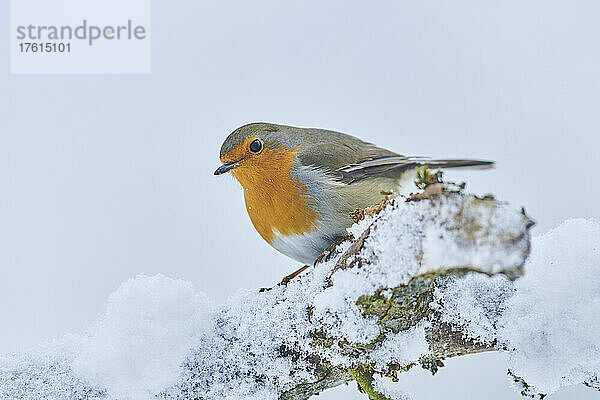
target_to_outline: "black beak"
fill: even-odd
[[[229,171],[235,168],[239,165],[239,162],[234,162],[236,163],[230,162],[225,162],[224,164],[220,166],[216,171],[215,169],[214,175],[220,175]]]

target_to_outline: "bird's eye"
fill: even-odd
[[[254,139],[250,144],[249,148],[250,152],[254,153],[256,154],[261,152],[263,148],[263,144],[261,140],[259,139]]]

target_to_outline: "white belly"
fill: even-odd
[[[315,229],[310,234],[294,235],[284,236],[275,231],[275,238],[272,243],[272,246],[280,252],[291,258],[307,265],[312,265],[325,249],[329,248],[330,241]]]

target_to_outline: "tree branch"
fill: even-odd
[[[445,358],[486,351],[496,350],[495,343],[481,343],[464,335],[464,327],[440,321],[440,312],[432,308],[436,287],[450,276],[459,277],[471,272],[480,272],[488,275],[503,274],[512,279],[518,277],[529,252],[529,232],[532,222],[523,211],[516,212],[491,197],[481,198],[445,189],[440,185],[430,185],[424,192],[406,200],[389,201],[361,214],[369,220],[363,223],[362,233],[331,250],[312,271],[286,287],[276,288],[266,294],[278,298],[273,307],[277,308],[287,303],[289,308],[305,310],[306,324],[293,325],[298,315],[292,316],[285,334],[294,340],[283,340],[277,357],[292,364],[281,371],[288,376],[269,376],[256,369],[247,370],[236,365],[228,365],[236,372],[221,379],[233,391],[241,375],[258,382],[281,399],[301,400],[354,379],[371,399],[386,399],[372,387],[372,375],[376,373],[396,379],[397,374],[418,364],[435,374]],[[398,262],[405,265],[388,266],[384,253],[397,251],[389,248],[378,248],[383,240],[390,240],[390,233],[399,231],[413,232],[404,240],[420,242],[407,244],[412,248],[410,254],[399,254]],[[393,349],[395,337],[406,336],[399,341],[418,341],[419,331],[423,332],[426,347],[424,353],[410,360],[395,356]],[[344,318],[359,318],[368,326],[356,329],[377,328],[377,332],[364,342],[345,336]],[[336,290],[336,286],[362,280],[363,286],[376,288],[352,298],[353,289]],[[319,297],[328,298],[328,290],[333,301],[345,300],[345,304],[333,307],[323,306]],[[304,290],[313,294],[306,304],[297,304],[298,292]],[[264,311],[264,318],[287,318],[272,309]],[[204,382],[204,377],[193,374],[188,376],[188,382]],[[395,222],[394,217],[410,210],[415,214]],[[205,393],[201,383],[197,394],[200,398],[213,398]],[[228,340],[244,342],[250,338],[233,335]],[[351,270],[356,271],[336,280],[337,276]],[[231,321],[237,327],[245,322]],[[249,350],[245,357],[255,357]],[[447,254],[439,254],[441,247]],[[214,374],[214,369],[203,373]],[[395,226],[401,222],[408,226]],[[224,316],[231,311],[224,309]]]

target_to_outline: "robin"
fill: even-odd
[[[404,156],[363,141],[350,135],[323,129],[295,127],[262,122],[244,125],[231,133],[223,143],[220,152],[220,159],[223,164],[215,171],[216,176],[230,171],[244,189],[245,204],[252,223],[263,239],[280,252],[302,263],[312,265],[325,249],[340,239],[354,222],[351,212],[379,203],[390,191],[398,194],[407,193],[414,188],[415,170],[418,166],[427,165],[433,168],[479,167],[492,167],[494,162],[468,159],[436,160],[419,157]]]

